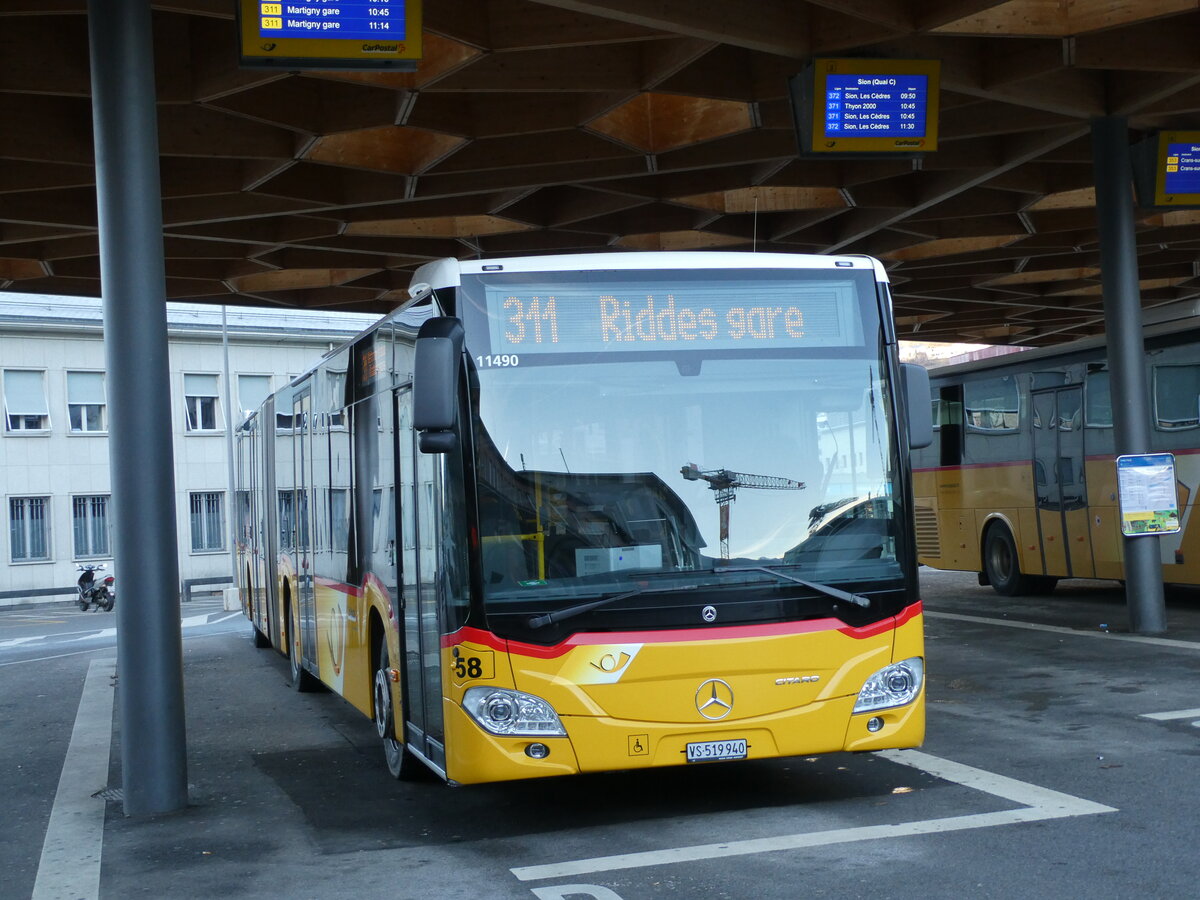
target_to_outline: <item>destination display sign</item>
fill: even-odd
[[[489,358],[561,354],[696,350],[732,350],[863,346],[856,286],[851,279],[833,279],[799,283],[755,283],[752,290],[689,283],[681,286],[545,284],[529,289],[487,284],[484,289],[490,348],[481,365],[514,365],[520,362],[498,362]]]
[[[300,2],[265,2],[261,0],[239,0],[242,65],[285,66],[295,68],[359,68],[412,69],[421,55],[421,0],[304,0]]]
[[[1155,191],[1155,206],[1191,206],[1200,205],[1200,132],[1161,132],[1158,137]]]
[[[854,137],[925,137],[928,106],[928,75],[883,76],[875,75],[830,75],[826,78],[824,137],[829,138]]]
[[[823,154],[884,153],[922,153],[937,150],[940,62],[932,60],[822,59],[792,81],[793,102],[802,152]]]

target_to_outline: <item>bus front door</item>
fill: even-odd
[[[1087,496],[1085,476],[1084,432],[1082,424],[1082,388],[1075,386],[1033,392],[1033,447],[1036,500],[1040,542],[1046,574],[1067,577],[1095,577],[1088,523]]]
[[[435,475],[441,458],[419,452],[416,434],[412,427],[412,391],[406,388],[396,391],[397,454],[400,464],[400,511],[404,604],[401,640],[404,646],[403,699],[406,741],[409,746],[444,772],[446,767],[442,703],[440,620],[438,616],[436,555],[438,551]]]
[[[295,397],[293,406],[295,437],[294,443],[296,539],[298,622],[302,647],[302,658],[316,666],[316,625],[313,568],[312,524],[310,498],[312,494],[312,434],[311,393],[306,390]]]

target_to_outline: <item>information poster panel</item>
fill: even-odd
[[[1159,132],[1155,172],[1155,206],[1200,206],[1200,131],[1182,132]]]
[[[340,68],[413,70],[422,54],[421,0],[309,0],[295,3],[240,0],[238,7],[242,66],[265,66],[298,69],[331,69]]]
[[[1174,533],[1180,530],[1174,458],[1170,453],[1126,455],[1117,457],[1118,489],[1122,534],[1126,536],[1137,536]]]

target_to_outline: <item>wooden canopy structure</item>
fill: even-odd
[[[1103,331],[1089,121],[1108,114],[1128,117],[1132,139],[1159,129],[1200,128],[1200,5],[1194,0],[441,0],[425,0],[425,56],[415,73],[239,69],[233,0],[154,2],[156,69],[168,299],[383,312],[394,306],[414,267],[432,258],[647,249],[703,249],[866,253],[882,257],[892,274],[901,335],[925,339],[1049,345]],[[85,0],[0,0],[0,290],[96,296],[100,286]],[[787,82],[815,55],[941,59],[940,150],[921,159],[816,160],[798,156]],[[1148,308],[1200,295],[1200,211],[1140,211],[1137,227],[1142,304]]]

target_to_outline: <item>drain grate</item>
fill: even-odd
[[[123,788],[107,788],[96,792],[91,797],[116,802],[123,802]]]

